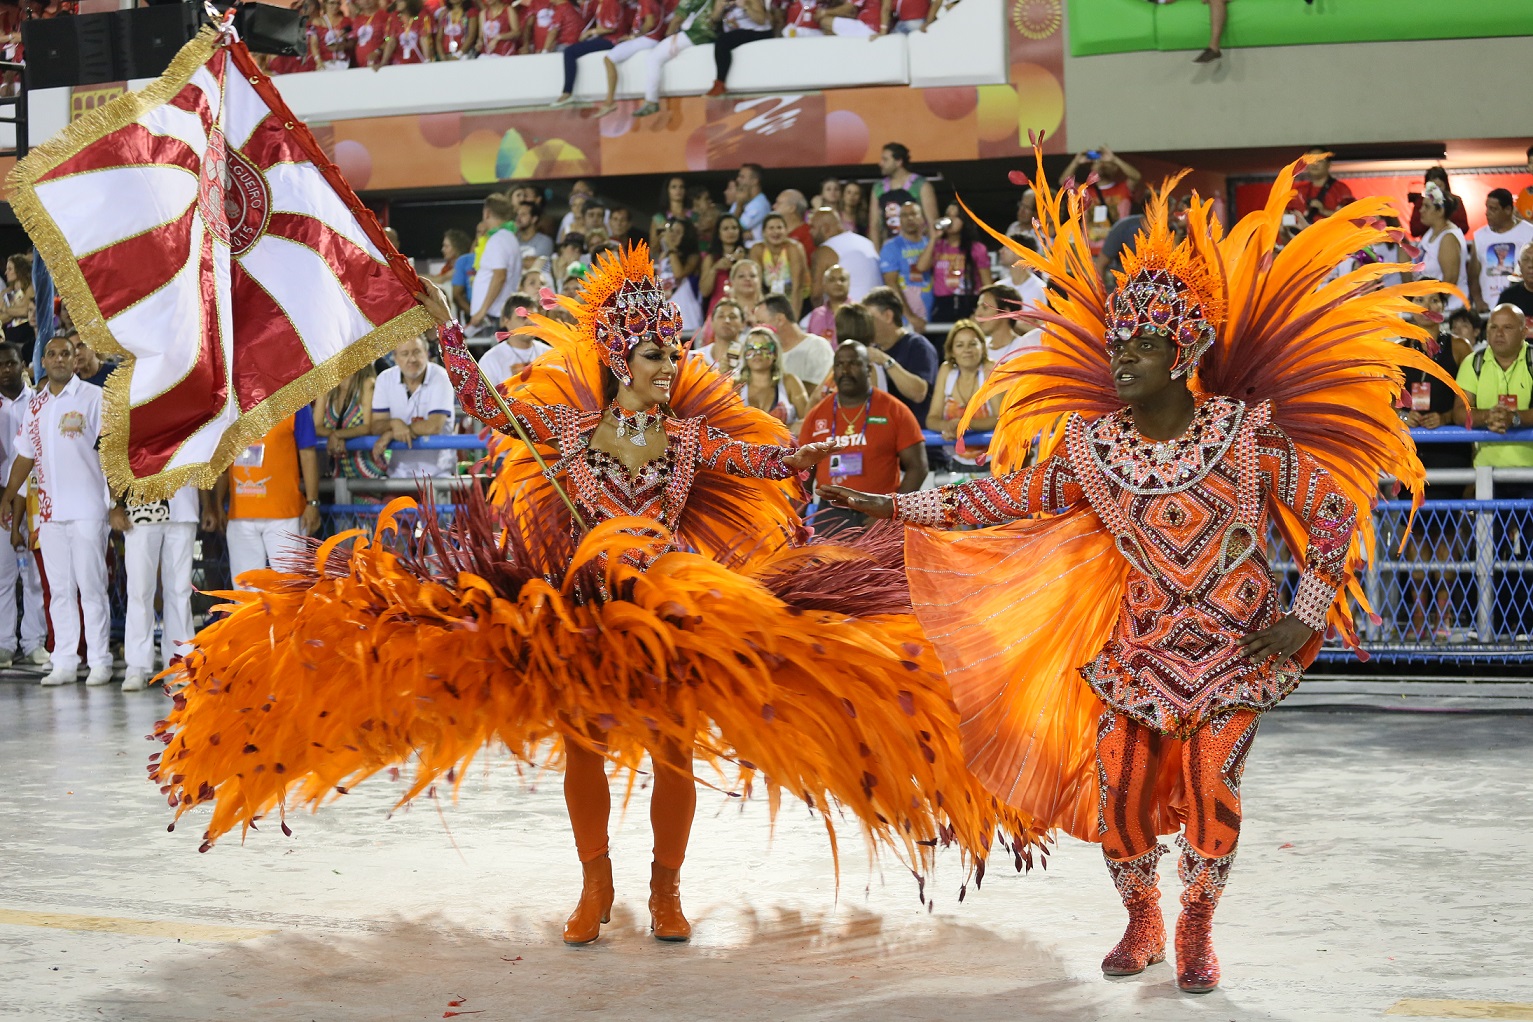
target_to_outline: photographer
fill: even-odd
[[[1354,200],[1354,195],[1345,183],[1331,176],[1330,171],[1331,164],[1330,153],[1323,147],[1312,147],[1306,151],[1308,161],[1304,169],[1304,176],[1295,180],[1296,194],[1289,208],[1300,214],[1307,223],[1313,223],[1333,213],[1338,209]]]

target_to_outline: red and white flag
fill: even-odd
[[[12,173],[13,207],[48,265],[80,334],[99,350],[125,356],[106,386],[102,461],[112,488],[151,498],[167,496],[186,482],[207,488],[238,454],[281,420],[402,340],[434,325],[413,297],[422,283],[239,42],[228,42],[209,27],[183,49],[160,79],[95,111],[31,153]]]

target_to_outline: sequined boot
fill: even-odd
[[[1212,922],[1216,906],[1227,881],[1235,856],[1234,850],[1220,858],[1207,858],[1193,848],[1183,835],[1179,835],[1178,843],[1182,850],[1178,871],[1184,887],[1181,899],[1183,908],[1177,922],[1175,934],[1177,979],[1179,989],[1189,993],[1206,993],[1218,986],[1220,971],[1212,942]]]
[[[691,934],[691,926],[683,914],[679,891],[679,869],[668,868],[652,863],[651,896],[649,902],[651,917],[651,927],[656,940],[674,942],[688,941]]]
[[[614,898],[611,859],[605,854],[582,864],[583,886],[581,896],[564,929],[563,939],[566,944],[575,945],[590,943],[599,937],[601,924],[609,922]]]
[[[1129,921],[1122,938],[1102,961],[1102,972],[1108,976],[1128,976],[1140,973],[1149,965],[1164,961],[1166,944],[1165,926],[1160,908],[1157,872],[1158,861],[1169,849],[1159,844],[1132,859],[1116,860],[1103,856],[1129,916]]]

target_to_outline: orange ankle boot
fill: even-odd
[[[1196,850],[1181,834],[1177,840],[1183,850],[1178,871],[1185,887],[1181,898],[1183,909],[1178,919],[1175,932],[1177,979],[1179,988],[1184,992],[1197,994],[1209,992],[1219,985],[1221,974],[1212,939],[1212,925],[1215,909],[1227,881],[1235,856],[1234,850],[1219,858],[1208,858]]]
[[[611,909],[614,899],[614,889],[610,857],[604,854],[583,864],[583,887],[579,902],[566,923],[563,937],[565,944],[578,945],[590,943],[599,937],[601,924],[609,922]]]
[[[1158,844],[1148,851],[1127,860],[1106,859],[1107,866],[1129,915],[1129,921],[1122,938],[1103,960],[1101,968],[1106,976],[1129,976],[1143,972],[1147,966],[1164,961],[1166,949],[1166,933],[1159,902],[1158,880],[1156,870],[1159,859],[1169,849]]]
[[[679,891],[679,869],[671,869],[652,863],[651,895],[649,901],[652,930],[657,940],[676,942],[688,941],[691,934],[691,926],[683,914]]]

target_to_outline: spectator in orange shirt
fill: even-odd
[[[304,535],[315,535],[320,528],[318,459],[312,407],[306,406],[274,427],[257,443],[246,448],[215,486],[212,510],[204,526],[207,531],[222,527],[226,531],[231,576],[237,586],[240,574],[302,555]]]
[[[1304,168],[1304,175],[1295,180],[1296,194],[1288,206],[1303,215],[1310,224],[1330,215],[1355,199],[1348,185],[1330,175],[1331,160],[1328,151],[1323,147],[1311,147],[1305,154],[1310,160]]]
[[[902,493],[919,491],[928,473],[927,458],[921,427],[910,410],[891,393],[873,388],[868,349],[861,343],[849,340],[836,350],[832,371],[836,391],[811,408],[800,431],[801,444],[833,439],[837,450],[818,464],[812,485],[824,494],[837,488],[858,489],[876,482]],[[868,523],[865,516],[849,509],[824,507],[813,518],[816,527],[827,532]]]

